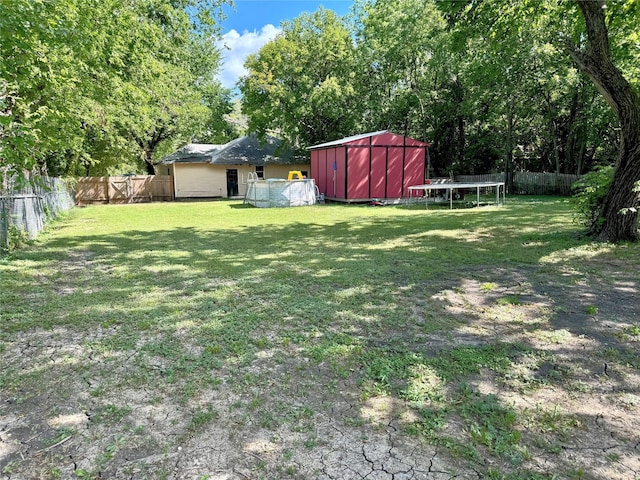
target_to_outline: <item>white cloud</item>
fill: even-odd
[[[238,79],[247,73],[243,66],[247,56],[258,51],[265,44],[276,36],[282,30],[270,24],[266,24],[260,31],[244,31],[241,36],[236,30],[232,30],[222,36],[222,38],[218,45],[221,49],[223,57],[223,63],[221,71],[218,77],[225,87],[233,89]]]

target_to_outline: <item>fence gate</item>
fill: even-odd
[[[109,199],[115,203],[126,202],[130,202],[132,198],[131,182],[130,178],[121,179],[116,177],[109,179]]]
[[[78,179],[76,190],[76,204],[107,203],[135,203],[157,201],[174,201],[173,180],[172,176],[164,176],[132,175],[130,176],[96,177],[82,177]]]

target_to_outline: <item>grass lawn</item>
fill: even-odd
[[[509,199],[506,206],[451,210],[414,205],[382,207],[331,205],[285,209],[255,209],[234,201],[79,207],[54,225],[36,242],[0,262],[0,471],[4,478],[157,478],[214,479],[453,478],[640,478],[640,357],[639,246],[595,244],[580,238],[567,199],[526,197]]]

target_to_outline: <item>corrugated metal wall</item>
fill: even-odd
[[[361,201],[376,198],[401,198],[409,196],[408,187],[414,185],[423,183],[426,165],[426,152],[427,144],[407,137],[386,132],[351,141],[346,141],[343,145],[323,147],[311,150],[311,177],[315,180],[320,192],[330,199],[353,201]]]

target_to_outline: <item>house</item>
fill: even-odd
[[[392,199],[409,197],[409,186],[423,184],[427,176],[428,148],[430,144],[389,132],[385,130],[357,135],[309,147],[311,155],[311,175],[320,191],[327,199],[341,201],[369,201],[373,199]]]
[[[241,137],[223,145],[205,144],[189,144],[156,162],[158,175],[172,175],[176,200],[184,199],[226,197],[243,197],[246,193],[248,176],[253,171],[260,179],[279,178],[287,178],[289,170],[303,171],[303,175],[308,176],[309,164],[306,155],[300,155],[294,150],[283,145],[281,140],[269,136],[261,142],[255,135]]]

